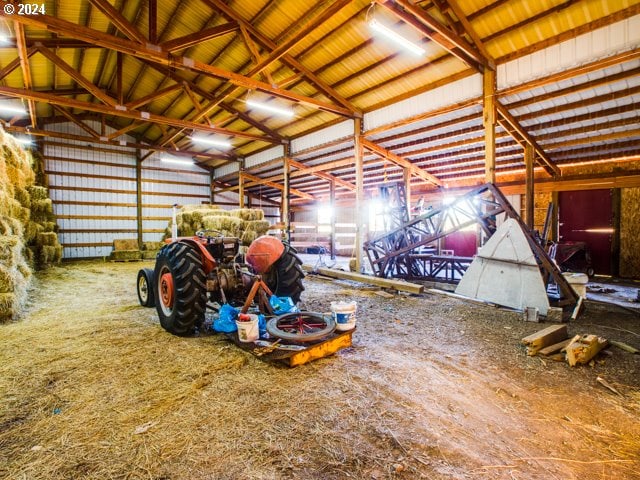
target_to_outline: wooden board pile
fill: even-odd
[[[609,342],[604,338],[591,334],[579,335],[569,338],[566,324],[560,325],[553,325],[530,335],[522,339],[522,344],[527,347],[527,355],[532,356],[537,355],[559,361],[567,361],[570,366],[589,363],[598,353],[609,345]]]
[[[176,216],[176,222],[178,229],[178,236],[193,236],[196,231],[203,230],[218,232],[225,236],[238,237],[244,246],[248,246],[258,237],[267,233],[270,226],[269,222],[264,219],[264,212],[260,209],[245,209],[223,210],[217,205],[197,204],[199,205],[186,205],[182,207]],[[170,221],[165,233],[164,239],[171,238],[172,221]]]
[[[35,187],[35,176],[32,166],[32,156],[21,147],[14,138],[0,129],[0,322],[4,322],[18,317],[25,302],[33,268],[38,268],[61,260],[62,248],[58,242],[52,205],[46,187]]]

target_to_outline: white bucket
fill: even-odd
[[[259,339],[259,333],[258,316],[254,314],[249,314],[251,321],[240,321],[236,320],[236,323],[238,331],[238,337],[241,342],[254,342]]]
[[[355,301],[345,302],[338,301],[340,302],[331,302],[331,307],[332,317],[336,324],[336,330],[341,331],[346,331],[355,328],[356,322],[356,316],[357,304]]]
[[[578,295],[586,299],[586,289],[588,281],[588,277],[586,274],[582,273],[565,272],[563,275],[568,283],[569,283]]]

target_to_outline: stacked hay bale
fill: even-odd
[[[142,254],[138,247],[138,239],[113,239],[113,249],[109,257],[109,261],[126,261],[139,260],[142,258]]]
[[[143,242],[142,247],[142,259],[155,259],[159,250],[166,243],[162,242]]]
[[[63,249],[62,245],[58,242],[57,227],[52,202],[48,194],[48,189],[43,186],[34,185],[27,188],[31,199],[30,212],[30,220],[27,225],[25,232],[25,240],[27,243],[34,266],[38,269],[46,268],[50,265],[59,263],[62,259]]]
[[[244,209],[222,210],[218,205],[184,205],[175,217],[179,236],[193,236],[197,230],[207,230],[219,232],[224,236],[237,237],[241,240],[242,245],[247,246],[258,237],[267,233],[270,226],[269,222],[264,219],[264,212],[260,209]],[[171,220],[165,232],[165,239],[171,237]]]
[[[0,129],[0,250],[0,321],[4,322],[18,316],[25,300],[31,276],[31,269],[25,255],[24,231],[30,220],[30,197],[26,188],[34,182],[34,176],[30,163],[30,158],[11,136],[7,135]]]

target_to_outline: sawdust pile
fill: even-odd
[[[0,323],[19,317],[25,301],[33,269],[60,261],[62,248],[58,242],[52,204],[46,188],[35,185],[36,177],[32,166],[33,162],[32,156],[22,148],[14,138],[0,129],[0,297]]]
[[[260,209],[245,209],[223,210],[217,205],[184,205],[176,216],[176,220],[179,236],[193,236],[198,230],[206,230],[220,233],[225,236],[236,237],[240,238],[242,245],[247,246],[258,237],[267,233],[270,226],[269,222],[264,219],[264,212]],[[170,221],[165,233],[164,239],[171,237],[172,220]]]

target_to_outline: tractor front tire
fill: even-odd
[[[194,247],[186,243],[177,242],[164,246],[157,255],[154,274],[155,280],[156,307],[161,325],[164,329],[173,334],[183,336],[193,333],[195,327],[203,324],[207,300],[206,289],[206,277],[203,267],[201,255]]]
[[[154,282],[154,271],[149,268],[144,268],[139,270],[137,278],[137,292],[140,305],[144,307],[155,307]]]
[[[284,242],[285,249],[279,260],[274,265],[268,275],[265,276],[266,283],[276,296],[283,297],[290,297],[295,304],[300,301],[301,294],[304,290],[303,281],[305,275],[302,269],[302,260],[298,257],[296,249]]]

